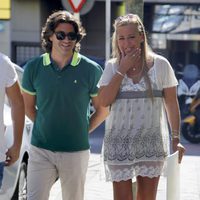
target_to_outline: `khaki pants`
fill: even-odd
[[[76,152],[54,152],[32,146],[31,145],[30,151],[30,155],[28,167],[28,182],[27,184],[28,200],[48,200],[51,187],[55,182],[57,178],[60,178],[62,192],[62,196],[63,200],[84,200],[84,187],[89,158],[89,150],[82,151]]]

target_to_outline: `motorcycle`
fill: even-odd
[[[178,90],[177,90],[180,108],[181,112],[182,124],[182,134],[184,138],[193,143],[199,143],[200,141],[200,130],[198,130],[198,127],[200,127],[200,124],[196,122],[198,121],[197,116],[195,112],[191,112],[191,104],[199,89],[200,89],[199,70],[197,66],[192,64],[187,64],[189,65],[186,65],[183,71],[183,75],[181,79],[179,81]]]
[[[189,107],[193,99],[200,87],[199,72],[199,70],[197,66],[192,64],[189,64],[184,67],[183,74],[181,79],[179,79],[179,83],[177,91],[179,103],[180,108],[181,112],[181,117],[184,118],[187,114],[188,116]]]
[[[184,138],[192,143],[200,143],[200,99],[194,99],[191,104],[190,109],[189,108],[190,112],[189,115],[184,118],[182,124],[182,134]]]

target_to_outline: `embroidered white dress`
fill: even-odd
[[[106,180],[109,181],[119,181],[131,179],[139,175],[150,177],[156,177],[161,175],[166,156],[169,154],[169,134],[168,127],[164,105],[163,98],[154,96],[153,104],[150,98],[143,97],[118,98],[111,106],[111,110],[106,122],[105,135],[103,145],[103,151],[102,149],[105,170]],[[161,56],[155,55],[153,67],[149,70],[148,74],[150,78],[153,90],[162,92],[164,87],[165,88],[176,86],[178,83],[175,77],[173,69],[167,60]],[[126,75],[120,86],[119,95],[127,92],[130,94],[140,90],[139,94],[147,90],[144,78],[141,79],[139,83],[135,84]],[[118,67],[114,59],[111,59],[107,64],[99,84],[101,86],[107,85],[115,74]]]

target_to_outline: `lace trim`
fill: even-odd
[[[117,164],[122,162],[126,163],[130,163],[143,160],[163,160],[168,154],[167,147],[168,146],[163,143],[163,139],[159,132],[159,129],[155,128],[157,129],[148,129],[145,131],[139,131],[134,135],[130,134],[131,130],[119,130],[121,131],[110,129],[112,130],[106,130],[106,134],[104,138],[104,161],[109,161],[109,163]]]
[[[146,165],[141,165],[143,166],[135,166],[134,170],[133,167],[129,168],[120,169],[114,170],[109,170],[107,169],[105,173],[106,175],[106,181],[117,181],[115,182],[130,180],[128,179],[132,179],[138,176],[147,177],[151,178],[160,176],[162,174],[163,166],[156,166],[158,167],[151,166],[147,167]]]

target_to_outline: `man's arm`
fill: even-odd
[[[23,99],[18,82],[16,82],[10,87],[6,88],[6,94],[8,98],[11,109],[11,115],[13,126],[13,136],[14,140],[13,144],[8,150],[6,153],[6,165],[8,165],[8,166],[14,163],[19,158],[23,132],[25,116],[24,103]]]
[[[99,97],[97,95],[96,97],[92,97],[92,103],[95,109],[95,112],[91,115],[90,119],[89,132],[90,133],[95,129],[105,120],[109,113],[109,107],[104,107],[100,105],[99,101]]]
[[[37,110],[36,107],[36,97],[35,95],[31,95],[25,92],[22,92],[23,97],[25,105],[25,112],[26,114],[33,123],[35,120]]]

